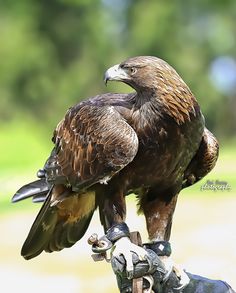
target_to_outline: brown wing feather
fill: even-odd
[[[214,167],[218,158],[219,151],[219,147],[218,142],[212,133],[206,128],[205,127],[201,143],[198,150],[196,154],[191,161],[185,172],[184,177],[182,188],[184,188],[193,184],[197,182],[209,173]]]
[[[137,152],[138,146],[138,139],[136,133],[131,127],[112,106],[107,106],[99,107],[88,104],[84,105],[79,108],[73,108],[69,110],[64,120],[58,126],[55,132],[54,139],[57,151],[55,159],[62,175],[66,177],[68,182],[75,191],[83,186],[87,186],[111,177],[125,166],[132,161]]]
[[[92,185],[98,182],[104,183],[116,173],[132,161],[136,154],[138,149],[138,139],[134,130],[112,106],[100,106],[93,105],[88,102],[80,104],[68,111],[64,119],[58,125],[55,131],[53,140],[55,144],[55,147],[45,166],[47,180],[54,184],[47,206],[41,210],[32,227],[23,247],[22,254],[27,259],[31,258],[39,254],[43,250],[50,252],[72,246],[76,242],[83,236],[89,224],[96,206],[95,199],[95,192],[88,188]],[[58,183],[64,180],[63,184]],[[48,230],[49,225],[52,229]],[[66,183],[71,186],[66,186]]]
[[[66,177],[68,182],[73,190],[68,197],[68,192],[54,192],[51,201],[57,210],[57,222],[49,240],[44,249],[49,252],[71,246],[83,236],[91,219],[95,207],[95,194],[91,191],[84,191],[80,188],[86,189],[100,180],[101,184],[132,161],[137,152],[138,146],[138,140],[135,131],[125,121],[119,113],[111,106],[99,107],[91,105],[83,105],[80,107],[70,109],[65,118],[58,126],[55,132],[54,139],[57,151],[56,156],[56,160],[57,164],[60,168],[62,175]]]

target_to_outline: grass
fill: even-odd
[[[12,122],[6,125],[0,126],[0,139],[2,143],[0,155],[0,182],[1,186],[0,195],[0,213],[18,210],[18,209],[34,207],[39,205],[32,205],[30,200],[13,206],[10,202],[11,197],[17,189],[21,187],[25,183],[35,180],[35,174],[38,169],[42,167],[52,147],[50,139],[53,130],[45,130],[38,124],[30,120],[26,120],[19,122]],[[210,174],[197,184],[180,192],[186,196],[216,196],[229,195],[236,190],[236,156],[234,142],[221,145],[220,157],[215,168]],[[207,182],[207,180],[215,181],[216,180],[225,181],[230,185],[231,189],[230,191],[201,191],[201,186]]]

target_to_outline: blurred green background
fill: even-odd
[[[4,239],[9,238],[9,234],[18,231],[17,238],[11,238],[18,243],[11,250],[16,250],[12,258],[4,260],[9,263],[18,257],[21,243],[24,239],[23,230],[27,231],[39,206],[34,206],[29,202],[12,206],[9,199],[19,187],[30,180],[34,180],[37,169],[43,166],[52,146],[50,139],[54,128],[69,107],[87,97],[108,91],[121,92],[132,91],[123,84],[112,83],[106,88],[103,82],[103,73],[109,67],[131,56],[140,55],[153,55],[164,59],[176,69],[190,87],[200,104],[208,127],[216,136],[220,143],[220,157],[216,168],[207,178],[226,181],[232,189],[225,192],[199,191],[205,180],[183,192],[183,201],[194,200],[205,202],[206,198],[210,198],[209,205],[216,200],[223,203],[229,199],[236,203],[234,199],[236,184],[236,155],[235,151],[236,133],[236,0],[183,1],[153,0],[148,1],[140,0],[24,0],[18,1],[6,0],[0,2],[0,137],[0,181],[1,185],[0,196],[0,214],[6,233]],[[22,215],[31,215],[29,219],[22,218],[23,227],[14,226],[13,221],[19,225]],[[5,257],[10,255],[7,243],[2,251]],[[229,212],[220,210],[222,218],[227,219],[224,214]],[[22,269],[23,264],[19,259],[18,267]],[[71,289],[67,292],[82,292]],[[100,292],[114,292],[104,289]],[[91,263],[90,270],[95,266]],[[103,278],[107,281],[105,272]]]

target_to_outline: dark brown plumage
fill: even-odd
[[[190,90],[173,68],[164,61],[155,57],[143,56],[129,59],[107,70],[105,80],[115,80],[124,82],[135,89],[135,93],[127,94],[104,94],[93,97],[69,109],[64,118],[58,125],[54,133],[53,140],[55,146],[43,169],[39,173],[40,180],[22,187],[14,196],[13,202],[32,196],[34,201],[45,201],[22,248],[22,255],[27,259],[37,256],[44,250],[50,252],[71,246],[83,236],[88,226],[95,209],[99,208],[101,222],[106,230],[114,224],[125,220],[125,196],[133,192],[137,194],[139,201],[139,210],[144,213],[150,240],[168,240],[170,236],[172,218],[178,194],[182,188],[192,185],[208,173],[215,165],[218,154],[218,145],[216,139],[204,126],[204,119],[197,102]]]

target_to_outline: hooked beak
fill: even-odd
[[[120,68],[120,65],[118,64],[111,67],[105,72],[104,79],[105,84],[107,85],[107,82],[110,81],[125,81],[130,78],[129,77],[127,73],[124,69]]]

